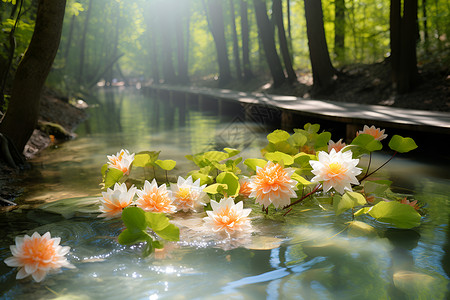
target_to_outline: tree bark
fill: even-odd
[[[80,47],[79,68],[78,77],[78,81],[80,85],[84,82],[83,78],[84,72],[84,66],[86,42],[87,33],[89,24],[92,7],[92,4],[93,0],[89,0],[89,3],[84,24],[83,33],[81,38]]]
[[[253,76],[251,69],[249,51],[249,35],[248,12],[248,6],[246,0],[240,0],[240,7],[241,27],[241,31],[242,51],[243,73],[244,79],[247,80],[251,79]]]
[[[234,60],[236,71],[237,79],[241,79],[242,77],[240,59],[238,41],[237,33],[236,29],[235,12],[233,1],[234,0],[229,0],[230,11],[231,21],[231,27],[233,35],[233,48]]]
[[[287,74],[287,78],[289,83],[293,83],[297,81],[297,77],[292,64],[291,55],[290,55],[287,41],[285,31],[283,19],[282,4],[281,0],[273,0],[273,18],[277,27],[278,31],[278,36],[280,48],[285,68]]]
[[[285,74],[284,74],[280,59],[276,50],[275,41],[273,31],[273,27],[267,15],[267,9],[266,5],[265,0],[253,0],[260,41],[261,40],[265,54],[266,60],[268,64],[273,80],[274,87],[278,87],[282,85],[286,80]]]
[[[11,98],[8,109],[0,125],[0,132],[9,137],[19,151],[22,152],[36,125],[38,117],[41,91],[51,67],[59,46],[62,29],[66,0],[39,0],[34,32],[27,50],[17,69],[12,88]]]
[[[216,47],[218,66],[219,64],[219,85],[223,86],[228,83],[231,79],[231,73],[230,68],[227,48],[225,36],[223,15],[222,10],[222,4],[221,0],[208,0],[208,12],[209,16],[208,21],[210,25],[210,29],[213,36],[214,42]]]
[[[334,52],[336,56],[336,60],[343,62],[345,59],[345,29],[346,31],[345,24],[345,0],[335,0],[335,19],[334,24],[335,28],[334,45]]]
[[[418,81],[417,59],[416,52],[417,30],[417,13],[418,5],[417,0],[405,0],[403,4],[403,16],[401,22],[401,37],[400,41],[401,45],[400,51],[398,91],[401,94],[411,91]]]
[[[334,80],[333,79],[335,72],[331,62],[325,37],[323,18],[323,14],[321,0],[304,0],[305,6],[305,14],[306,20],[308,41],[313,78],[313,93],[324,93],[329,92],[333,85]]]

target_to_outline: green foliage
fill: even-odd
[[[133,162],[133,166],[138,167],[147,167],[154,166],[159,157],[160,151],[143,151],[136,154]]]
[[[364,214],[368,214],[377,220],[383,222],[391,224],[397,227],[406,229],[416,227],[420,225],[421,216],[412,206],[395,201],[386,202],[382,201],[372,207],[368,208],[364,208],[356,213],[354,214],[357,216]]]
[[[146,212],[140,208],[136,207],[126,207],[122,213],[122,220],[127,228],[119,235],[118,242],[123,245],[132,245],[141,242],[146,242],[146,245],[144,249],[143,255],[147,256],[153,252],[155,248],[162,248],[163,244],[153,236],[149,234],[148,229],[150,229],[159,237],[167,241],[179,241],[179,228],[169,222],[169,219],[164,214],[160,213]]]
[[[398,135],[394,135],[391,139],[389,143],[389,146],[391,149],[400,153],[405,153],[415,149],[418,147],[413,139],[409,138],[410,137],[404,138]]]
[[[346,147],[346,151],[347,150],[351,149],[354,157],[360,157],[361,155],[370,153],[376,151],[381,150],[383,146],[382,146],[381,142],[375,139],[372,135],[366,134],[360,134],[354,138],[349,147]]]
[[[225,184],[228,186],[222,190],[227,194],[227,196],[235,197],[239,194],[240,186],[238,177],[233,173],[231,172],[223,172],[218,175],[216,179],[217,183]]]
[[[124,175],[122,171],[118,169],[106,166],[104,165],[102,168],[103,180],[105,190],[106,189],[112,187],[116,183],[118,183],[122,178],[123,180]]]
[[[364,205],[367,203],[364,196],[362,194],[355,192],[350,192],[348,191],[343,195],[342,196],[338,194],[334,195],[333,200],[333,207],[335,211],[336,215],[340,215],[342,213],[347,210],[355,207]]]
[[[164,170],[169,171],[173,169],[176,165],[176,161],[172,160],[157,160],[156,159],[155,164]]]
[[[257,167],[263,168],[267,163],[267,161],[262,159],[254,158],[249,158],[244,161],[244,163],[250,170],[255,171]]]

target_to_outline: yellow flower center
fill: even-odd
[[[181,187],[177,193],[176,195],[179,200],[185,201],[189,200],[190,196],[190,188],[188,187]]]
[[[338,162],[334,162],[334,163],[329,164],[329,175],[338,175],[344,172],[345,172],[345,168],[339,163]]]

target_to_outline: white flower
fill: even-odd
[[[130,171],[130,166],[134,159],[135,154],[134,153],[130,154],[128,150],[124,149],[123,149],[115,155],[107,156],[108,160],[109,160],[108,164],[113,168],[119,169],[120,170],[126,175],[128,175]]]
[[[286,206],[290,204],[290,199],[297,197],[295,191],[297,182],[290,177],[294,173],[294,169],[290,168],[284,168],[280,165],[269,161],[264,168],[257,167],[256,171],[256,175],[252,176],[249,185],[251,192],[249,196],[256,198],[255,202],[261,204],[265,209],[272,203],[277,208]]]
[[[207,199],[207,195],[203,190],[207,184],[200,186],[200,179],[196,179],[195,183],[190,175],[186,180],[180,176],[178,179],[177,184],[171,184],[172,196],[174,200],[173,204],[177,206],[177,208],[186,212],[190,210],[196,211],[201,205],[206,205],[205,200]]]
[[[248,217],[252,209],[243,209],[243,202],[241,201],[235,204],[232,197],[231,197],[221,199],[219,203],[214,200],[210,200],[211,207],[214,211],[206,211],[208,217],[203,218],[205,222],[205,226],[209,227],[215,232],[225,232],[229,235],[235,232],[239,231],[239,232],[251,230],[251,225],[250,220]]]
[[[100,211],[104,212],[97,217],[105,217],[106,219],[110,219],[120,217],[123,209],[131,204],[137,189],[133,185],[128,191],[125,183],[120,184],[115,183],[113,191],[109,187],[106,192],[102,192],[103,197],[98,199],[101,201]]]
[[[36,282],[42,281],[46,276],[48,272],[57,270],[63,267],[70,268],[76,268],[68,262],[65,256],[70,250],[70,247],[66,246],[59,246],[60,238],[51,238],[49,231],[42,236],[35,231],[32,236],[16,237],[15,240],[15,245],[10,246],[11,252],[13,256],[9,257],[4,260],[5,264],[11,267],[19,267],[19,270],[16,276],[16,279],[21,279],[31,275]]]
[[[311,160],[309,164],[313,167],[312,173],[317,176],[312,178],[311,182],[323,182],[323,190],[326,192],[333,188],[341,194],[344,194],[345,190],[352,191],[351,184],[359,184],[356,176],[360,174],[363,169],[356,167],[359,162],[359,159],[352,159],[352,151],[340,152],[342,151],[337,152],[332,148],[329,154],[321,150],[318,155],[318,161]]]
[[[144,183],[143,189],[136,192],[138,196],[138,200],[136,201],[136,205],[146,211],[158,212],[167,213],[176,213],[176,206],[173,205],[173,200],[171,196],[172,192],[167,190],[165,183],[158,188],[157,182],[154,178],[151,184],[147,179]]]

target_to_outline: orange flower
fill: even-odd
[[[419,206],[417,203],[417,200],[411,201],[407,200],[406,196],[405,198],[401,199],[400,202],[400,203],[408,205],[412,207],[416,210],[419,210],[420,207]]]
[[[109,187],[106,192],[102,192],[102,197],[98,199],[102,202],[101,203],[100,209],[103,213],[97,216],[100,217],[105,217],[106,219],[110,219],[118,217],[121,217],[122,211],[123,209],[131,204],[136,191],[136,189],[133,185],[128,191],[125,183],[120,184],[115,183],[113,191]]]
[[[20,267],[15,279],[21,279],[31,275],[36,282],[42,281],[46,276],[48,272],[59,269],[62,267],[71,268],[76,268],[68,262],[65,256],[70,250],[70,247],[66,246],[64,247],[59,245],[60,241],[60,238],[51,238],[49,231],[42,236],[35,231],[32,236],[16,237],[15,240],[16,245],[11,245],[10,248],[13,256],[5,259],[4,262],[11,267]]]
[[[384,139],[389,135],[383,133],[386,131],[383,129],[382,131],[380,128],[376,128],[373,124],[370,128],[366,125],[364,125],[363,130],[357,132],[357,135],[362,134],[367,134],[372,135],[375,139],[380,141]]]
[[[290,199],[297,197],[295,192],[296,188],[296,181],[291,179],[291,175],[295,172],[290,168],[284,168],[280,165],[269,161],[264,168],[257,167],[256,175],[252,177],[249,186],[252,191],[249,197],[253,197],[257,200],[254,202],[261,204],[265,209],[272,203],[276,208],[283,207],[290,204]]]
[[[132,163],[134,159],[135,154],[133,152],[130,156],[130,153],[126,150],[123,149],[115,155],[107,156],[108,160],[109,160],[108,165],[109,165],[113,168],[119,169],[120,170],[126,175],[128,175],[130,171],[130,166]]]
[[[250,196],[252,190],[251,189],[249,185],[250,183],[250,178],[244,176],[239,179],[240,188],[239,193],[239,194],[245,197],[249,197],[249,194]]]
[[[136,201],[136,205],[146,211],[158,212],[167,213],[176,213],[176,206],[172,205],[173,201],[171,194],[172,192],[167,190],[165,183],[159,187],[158,187],[155,179],[153,179],[152,183],[146,180],[144,184],[143,190],[139,190],[136,192],[138,196],[138,200]]]

